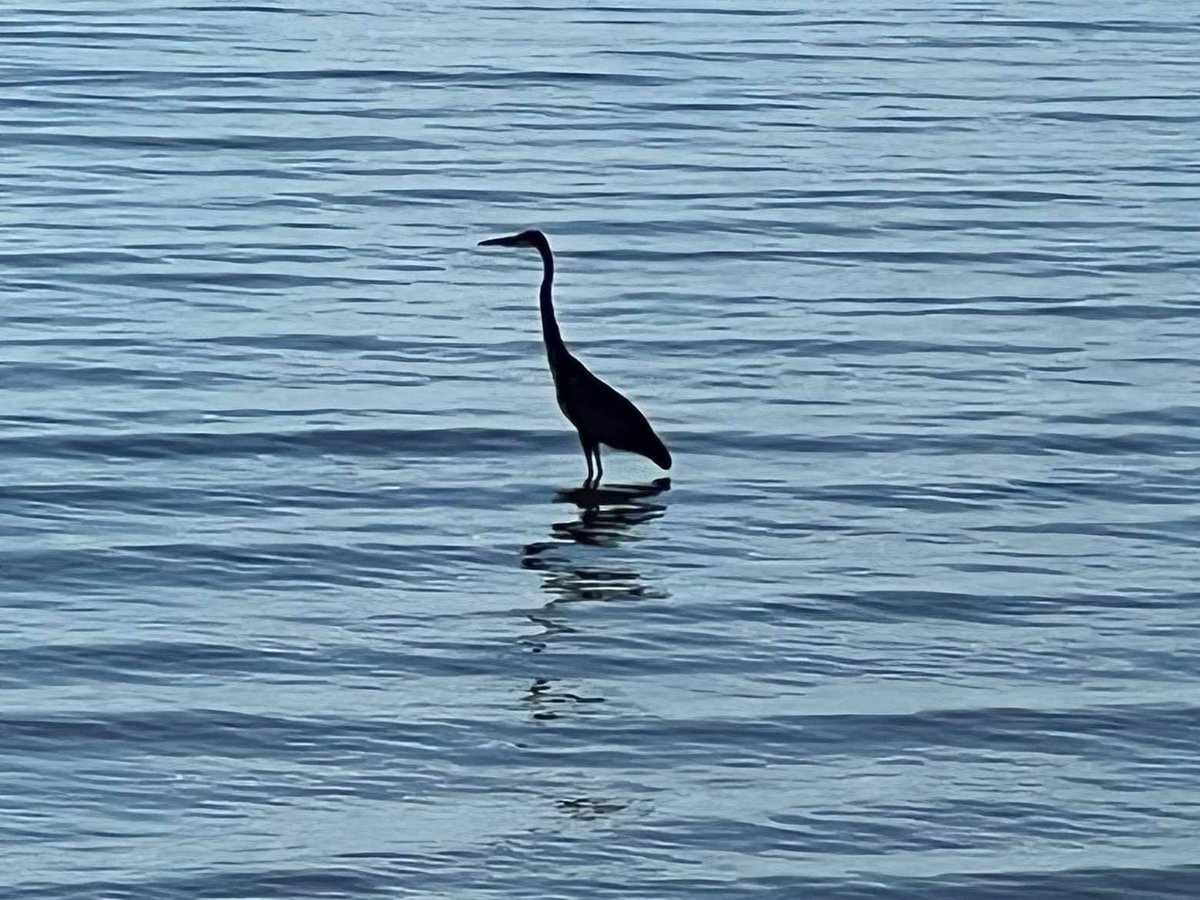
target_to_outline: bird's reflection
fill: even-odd
[[[578,630],[567,621],[565,604],[584,601],[604,601],[639,600],[658,595],[627,562],[617,563],[595,556],[600,548],[615,548],[631,537],[638,526],[664,515],[667,506],[655,499],[670,488],[670,479],[662,478],[643,485],[614,485],[598,488],[585,487],[557,492],[555,501],[574,504],[578,510],[576,517],[552,524],[549,539],[526,544],[522,554],[522,567],[542,573],[542,589],[549,598],[539,610],[526,612],[525,616],[541,630],[523,640],[532,652],[541,653],[552,640],[573,634]],[[535,709],[535,718],[552,718],[544,713],[547,702],[582,702],[575,695],[552,692],[549,679],[539,678],[524,698],[528,706]]]
[[[525,545],[521,558],[521,567],[541,573],[541,587],[548,598],[541,608],[524,614],[540,631],[524,640],[533,653],[541,653],[557,640],[568,640],[582,629],[567,618],[571,604],[583,601],[606,601],[639,600],[658,595],[634,568],[627,553],[612,553],[633,536],[638,527],[663,515],[667,506],[657,498],[671,487],[667,478],[641,485],[612,485],[601,488],[585,487],[557,492],[555,502],[573,504],[577,510],[575,517],[552,524],[548,538]],[[578,685],[578,679],[547,671],[558,657],[550,653],[533,666],[537,676],[520,698],[531,719],[543,727],[564,717],[604,715],[605,698]],[[628,808],[631,801],[612,796],[604,785],[594,793],[582,782],[571,796],[555,798],[555,808],[566,817],[581,821],[599,820]],[[572,660],[585,671],[590,667],[586,649]]]
[[[637,526],[663,516],[667,507],[654,499],[670,488],[670,479],[663,478],[644,485],[616,485],[598,489],[587,487],[558,491],[556,501],[573,503],[580,510],[575,518],[551,525],[550,539],[527,544],[522,555],[522,567],[544,572],[542,588],[551,597],[545,608],[548,613],[555,604],[574,601],[640,599],[646,596],[647,589],[638,573],[627,566],[609,563],[603,560],[586,560],[570,553],[555,552],[575,544],[590,547],[616,547],[629,537]],[[551,622],[538,622],[549,631]],[[570,630],[568,626],[560,625],[556,628]]]
[[[622,811],[631,805],[628,801],[606,798],[579,797],[557,800],[556,806],[560,812],[574,819],[590,821]]]
[[[559,714],[554,707],[576,704],[603,703],[605,698],[581,695],[563,690],[556,690],[551,679],[537,677],[523,699],[527,707],[532,710],[533,719],[546,720],[558,718]]]
[[[661,478],[644,485],[613,485],[600,488],[583,487],[558,491],[555,496],[556,502],[573,503],[580,511],[575,519],[552,524],[550,540],[527,544],[522,555],[525,568],[542,569],[549,568],[538,559],[542,552],[565,541],[594,546],[616,546],[629,535],[634,527],[662,516],[667,506],[653,500],[670,488],[670,478]]]

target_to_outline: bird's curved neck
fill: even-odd
[[[541,321],[544,340],[547,348],[547,352],[552,361],[566,352],[565,344],[561,336],[553,305],[552,290],[554,274],[554,258],[548,243],[544,241],[537,246],[543,262],[543,277],[539,292]]]

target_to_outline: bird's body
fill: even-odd
[[[562,338],[555,315],[552,296],[554,261],[547,239],[540,231],[530,230],[511,237],[482,241],[482,245],[532,246],[539,250],[543,263],[543,278],[539,294],[539,302],[544,343],[560,409],[577,430],[589,469],[584,485],[598,486],[602,473],[599,446],[603,444],[614,449],[637,453],[650,459],[662,468],[669,469],[673,463],[669,451],[639,409],[627,398],[596,376],[570,352]],[[597,467],[593,471],[593,455]]]

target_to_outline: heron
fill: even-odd
[[[671,454],[644,415],[629,399],[595,375],[567,349],[557,322],[552,297],[554,258],[547,238],[540,230],[530,229],[514,235],[480,241],[479,246],[503,246],[532,247],[538,250],[543,264],[543,274],[539,295],[542,332],[559,408],[577,431],[587,466],[587,475],[583,484],[584,489],[598,487],[603,473],[600,445],[643,455],[665,470],[672,466]]]

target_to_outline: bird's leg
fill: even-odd
[[[601,460],[600,447],[599,443],[593,444],[593,451],[595,458],[597,472],[595,478],[594,487],[598,488],[603,474],[603,470]]]
[[[594,446],[590,444],[580,434],[580,441],[584,453],[587,466],[587,475],[584,482],[583,487],[587,488],[591,487],[591,483],[593,478],[593,464],[591,454]]]

